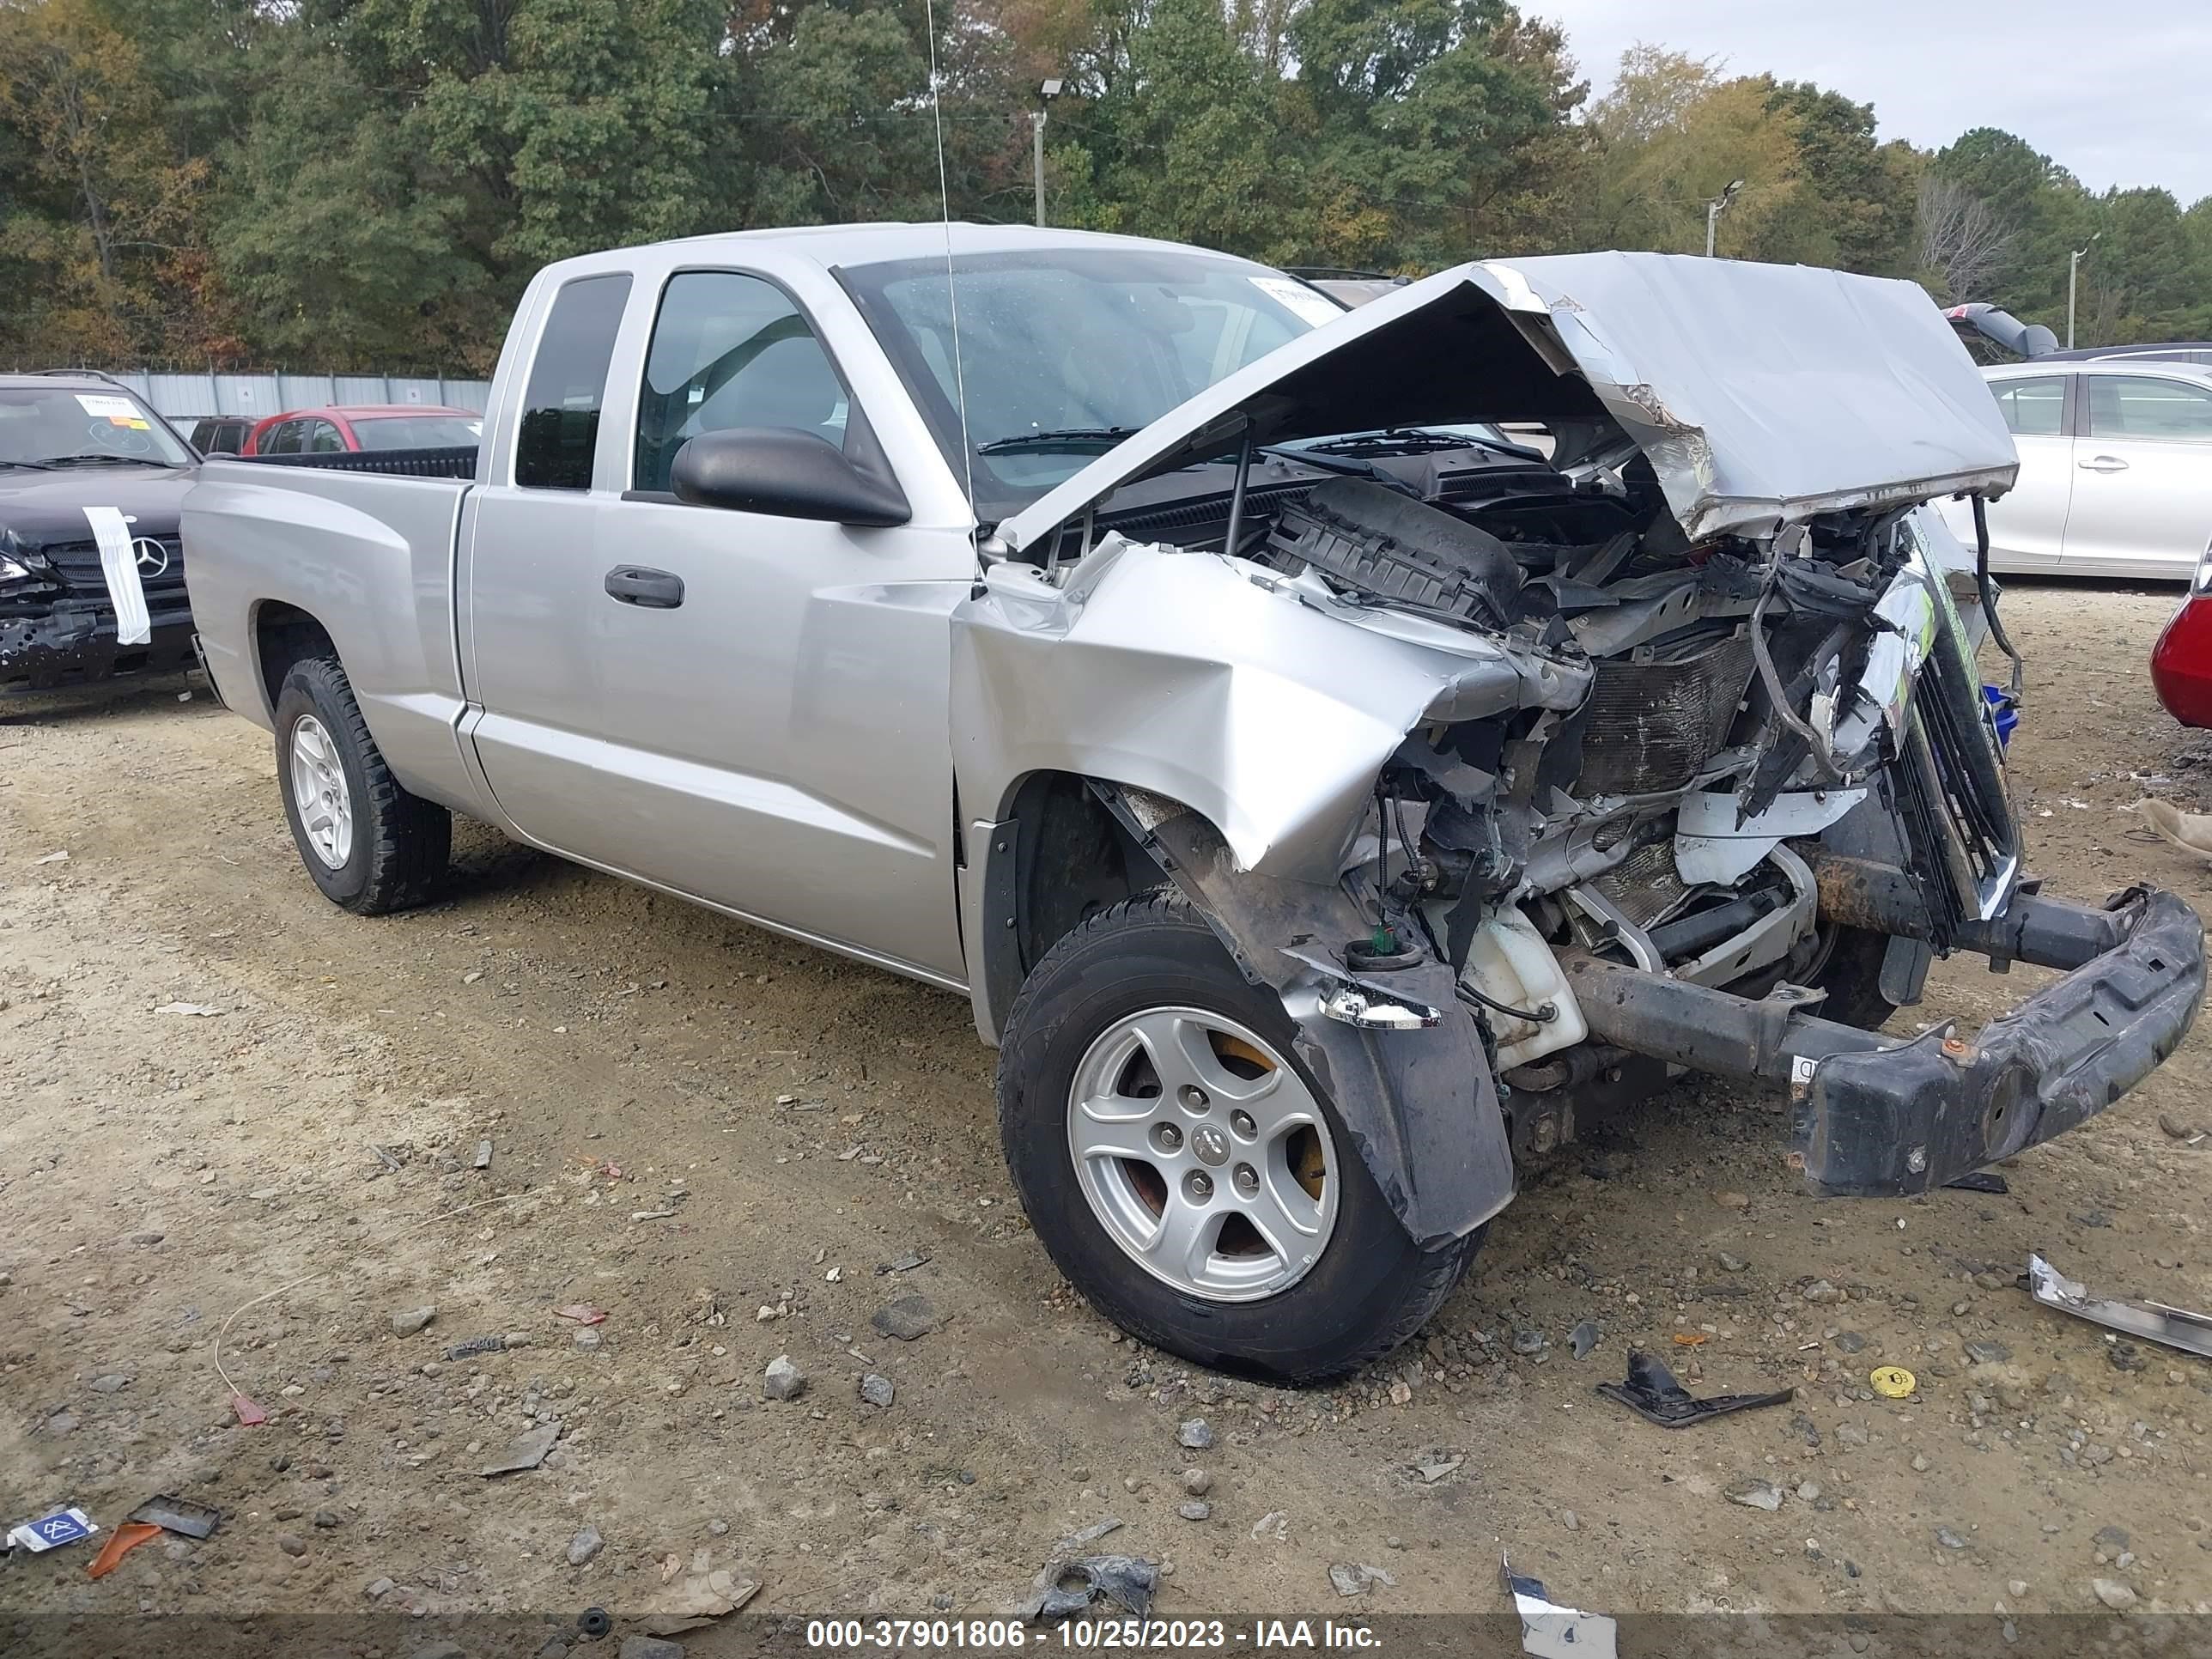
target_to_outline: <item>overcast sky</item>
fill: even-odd
[[[2081,0],[2009,0],[2004,4],[1917,0],[1520,0],[1522,12],[1561,23],[1595,96],[1610,87],[1622,50],[1642,40],[1701,57],[1724,57],[1728,71],[1813,81],[1875,107],[1881,135],[1938,149],[1970,128],[1989,125],[2014,132],[2094,188],[2162,185],[2186,205],[2212,191],[2212,4],[2206,0],[2127,0],[2097,5]]]

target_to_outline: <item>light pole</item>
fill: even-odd
[[[1041,228],[1046,224],[1043,136],[1047,118],[1046,104],[1062,92],[1063,80],[1056,77],[1045,80],[1041,85],[1041,103],[1031,113],[1035,201],[1035,223]]]
[[[2100,231],[2093,234],[2087,244],[2070,253],[2069,271],[2067,348],[2071,350],[2075,346],[2077,277],[2079,264],[2096,240],[2102,237]]]
[[[1708,201],[1705,243],[1705,255],[1709,258],[1715,257],[1717,219],[1731,204],[1745,182],[1741,178],[1730,182],[1718,197]]]

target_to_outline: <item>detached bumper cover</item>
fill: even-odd
[[[2131,890],[2100,911],[2038,897],[2014,901],[2039,913],[2045,935],[2095,943],[2118,933],[2118,942],[2074,966],[2063,977],[1965,1040],[1940,1028],[1903,1044],[1792,1062],[1792,1156],[1815,1191],[1840,1195],[1893,1195],[1932,1188],[2069,1130],[2112,1104],[2172,1053],[2197,1016],[2207,985],[2203,923],[2184,901],[2163,890]]]

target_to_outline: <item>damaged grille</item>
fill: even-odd
[[[1676,790],[1688,785],[1701,766],[1724,745],[1755,665],[1749,635],[1739,632],[1720,639],[1699,638],[1669,647],[1645,647],[1629,658],[1598,661],[1582,743],[1582,769],[1576,791],[1582,795],[1622,795]]]
[[[40,550],[72,593],[107,602],[110,595],[97,542],[88,540],[46,545]],[[167,557],[167,568],[155,574],[140,566],[140,580],[150,608],[166,610],[184,600],[185,589],[180,542],[176,536],[141,538],[159,544]]]
[[[1899,812],[1913,846],[1915,872],[1929,906],[1931,945],[1948,951],[1960,921],[1992,915],[2003,903],[2017,866],[2017,833],[1997,752],[1988,730],[1979,696],[1952,654],[1939,646],[1913,686],[1905,741],[1895,772]]]

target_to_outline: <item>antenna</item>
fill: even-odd
[[[937,163],[939,174],[941,218],[944,229],[948,296],[956,393],[967,495],[974,513],[973,450],[969,437],[964,384],[964,369],[960,336],[945,155],[941,111],[933,0],[926,0],[926,26],[928,35],[928,61]]]

